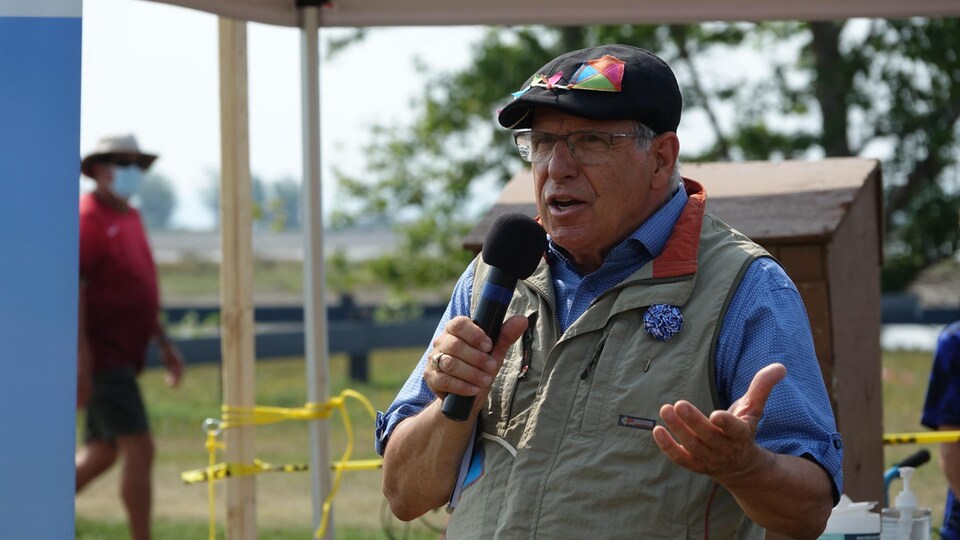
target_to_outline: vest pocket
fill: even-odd
[[[665,369],[666,363],[657,358],[667,347],[674,347],[677,343],[665,344],[656,342],[642,331],[642,323],[636,320],[642,314],[630,312],[613,321],[607,334],[601,336],[591,357],[587,359],[578,373],[579,394],[575,406],[583,409],[580,431],[581,435],[611,441],[622,441],[629,445],[641,444],[645,446],[653,443],[650,432],[659,421],[659,409],[662,404],[671,401],[668,397],[679,391],[682,396],[685,382],[672,377],[673,369]],[[684,368],[677,367],[674,360],[670,360],[682,373]]]
[[[611,387],[608,378],[611,366],[607,365],[616,361],[612,354],[606,354],[608,340],[616,327],[602,334],[596,345],[578,374],[578,394],[585,393],[585,398],[579,398],[575,401],[583,404],[583,415],[580,428],[580,435],[590,436],[602,433],[600,424],[604,407]]]

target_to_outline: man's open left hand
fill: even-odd
[[[786,367],[778,363],[765,367],[756,374],[747,392],[726,411],[718,410],[711,413],[709,418],[690,403],[684,400],[662,406],[660,412],[665,426],[656,426],[653,431],[653,437],[660,448],[673,462],[695,472],[708,475],[723,483],[745,474],[762,463],[764,452],[755,442],[756,431],[767,400],[772,390],[786,375]]]

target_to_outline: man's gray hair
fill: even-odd
[[[651,128],[639,121],[635,121],[635,132],[637,135],[637,147],[643,151],[649,151],[651,147],[653,139],[657,136],[656,132]]]
[[[657,135],[656,131],[639,121],[635,121],[635,132],[638,136],[637,141],[638,148],[645,152],[650,150],[653,140]],[[669,179],[669,191],[673,192],[676,188],[680,186],[682,178],[680,172],[679,158],[675,163]]]
[[[680,173],[680,164],[679,159],[674,163],[674,168],[669,179],[669,191],[672,192],[681,185],[682,181],[682,177]]]

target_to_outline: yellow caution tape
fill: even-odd
[[[206,482],[211,480],[218,481],[231,477],[244,476],[270,472],[304,472],[309,470],[309,464],[285,464],[275,465],[256,459],[252,465],[220,463],[212,466],[183,472],[180,478],[187,484]],[[368,459],[334,463],[329,466],[331,470],[341,469],[345,471],[373,470],[382,468],[382,459]]]
[[[356,460],[344,462],[338,462],[331,465],[332,469],[336,470],[340,469],[346,471],[373,470],[382,469],[383,463],[382,459],[378,459]]]
[[[181,473],[181,478],[185,483],[190,484],[211,481],[218,481],[230,477],[245,476],[269,472],[301,472],[309,469],[308,464],[288,464],[276,465],[257,460],[251,465],[245,464],[232,464],[222,463],[209,467],[188,471]]]
[[[934,431],[932,432],[902,433],[891,433],[883,435],[883,443],[886,445],[909,444],[932,444],[939,443],[960,442],[960,431]]]
[[[207,433],[208,467],[182,473],[181,478],[188,483],[208,482],[209,524],[209,539],[214,540],[216,532],[214,482],[231,477],[251,475],[267,472],[298,472],[308,470],[308,464],[286,464],[276,465],[255,459],[253,464],[216,463],[216,451],[225,447],[217,438],[225,429],[246,425],[262,425],[291,420],[312,420],[329,418],[335,408],[340,411],[347,437],[346,448],[339,462],[330,465],[335,474],[331,489],[323,504],[321,523],[315,537],[322,538],[328,525],[332,502],[338,492],[342,473],[347,470],[372,470],[382,467],[382,460],[376,459],[350,461],[354,442],[352,425],[344,404],[346,398],[353,398],[363,404],[372,418],[376,418],[376,411],[367,398],[354,390],[346,389],[338,396],[323,404],[309,403],[299,408],[287,408],[262,406],[246,407],[222,406],[222,416],[221,420],[209,419],[203,423]]]

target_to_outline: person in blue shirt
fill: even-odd
[[[654,493],[654,497],[690,497],[678,512],[698,516],[706,530],[719,486],[747,518],[730,537],[756,537],[752,524],[798,538],[814,538],[821,533],[842,489],[842,446],[815,353],[808,319],[796,287],[775,260],[759,255],[733,273],[731,292],[694,290],[693,297],[726,296],[720,320],[702,321],[696,305],[649,304],[611,316],[593,362],[584,370],[563,371],[561,349],[581,338],[581,324],[618,295],[645,295],[642,285],[671,287],[694,275],[700,287],[708,287],[710,272],[696,272],[710,258],[696,251],[700,235],[710,235],[706,223],[720,223],[702,212],[706,195],[695,181],[681,178],[677,165],[681,98],[673,72],[661,59],[637,47],[609,45],[565,53],[541,68],[498,114],[500,124],[514,131],[520,156],[531,163],[539,219],[548,234],[548,248],[538,270],[552,289],[538,312],[555,321],[557,335],[546,345],[531,330],[555,331],[516,310],[523,298],[529,298],[530,279],[519,286],[496,344],[470,319],[479,262],[469,265],[459,280],[432,342],[390,407],[377,418],[376,447],[384,459],[383,490],[395,515],[408,521],[447,503],[452,522],[480,512],[484,526],[470,529],[476,538],[551,537],[545,530],[575,537],[576,526],[599,516],[610,524],[609,537],[655,537],[650,529],[638,534],[628,523],[654,522],[669,509],[628,499],[626,512],[616,503],[637,485],[610,485],[610,494],[591,483],[609,469],[608,478],[658,478],[653,469],[705,479],[703,493]],[[679,388],[658,388],[660,419],[614,413],[591,439],[592,426],[584,419],[580,433],[571,433],[547,420],[551,406],[564,399],[588,406],[611,398],[580,402],[580,386],[555,392],[555,380],[586,380],[615,365],[620,370],[604,374],[617,388],[634,382],[615,378],[671,368],[652,357],[626,358],[620,352],[608,353],[614,339],[624,339],[624,350],[647,350],[662,342],[678,347],[710,326],[718,327],[714,344],[703,349],[704,376],[695,384],[714,399],[698,409]],[[563,469],[583,476],[584,483],[568,482],[569,494],[550,492],[563,448],[596,443],[593,464]],[[450,421],[440,412],[441,399],[449,393],[477,396],[469,422]],[[524,383],[528,401],[521,412],[497,413],[503,385]],[[511,454],[508,478],[495,476],[491,452],[503,452]],[[476,499],[495,482],[502,482],[502,504],[486,493],[483,504]],[[530,353],[534,360],[515,373],[512,358]],[[518,416],[524,420],[521,437],[511,431]],[[721,225],[724,237],[750,241]],[[633,331],[617,330],[628,320],[638,321]],[[627,513],[626,530],[612,526]],[[568,414],[588,416],[574,404]],[[616,465],[601,461],[616,451]],[[494,428],[498,413],[506,428]]]
[[[921,421],[924,426],[941,431],[960,431],[960,320],[949,325],[940,333],[931,371]],[[948,482],[943,526],[941,530],[941,538],[953,540],[960,540],[960,502],[955,494],[960,493],[960,441],[940,444],[940,464]]]

